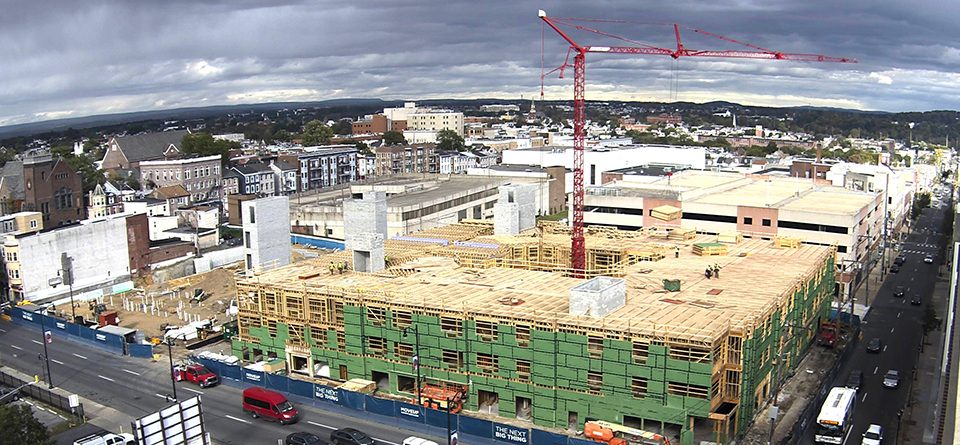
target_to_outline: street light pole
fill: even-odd
[[[173,399],[177,401],[177,395],[176,380],[175,376],[172,355],[172,344],[175,338],[171,337],[167,341],[170,370],[171,381],[173,394]]]
[[[62,252],[61,255],[61,268],[62,282],[68,284],[70,304],[71,304],[72,318],[70,321],[74,323],[76,322],[76,317],[75,306],[73,298],[73,275],[72,264],[73,258],[68,256],[66,252]]]
[[[43,343],[44,353],[44,358],[46,367],[48,388],[53,390],[52,377],[50,363],[47,344],[48,342],[47,333],[44,320],[45,316],[42,312],[37,314],[40,318],[41,335],[41,339]]]
[[[419,345],[419,334],[418,327],[415,323],[412,327],[413,328],[415,343],[415,354],[413,359],[413,363],[416,373],[416,383],[417,405],[422,407],[421,392],[421,384],[420,361],[421,361]],[[403,335],[407,337],[408,328],[403,328]]]

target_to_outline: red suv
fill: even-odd
[[[242,404],[244,412],[249,414],[253,418],[263,417],[268,420],[276,421],[282,424],[291,424],[297,422],[300,418],[300,414],[292,404],[280,393],[257,387],[252,387],[243,390],[243,400]]]

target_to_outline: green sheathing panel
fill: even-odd
[[[602,351],[583,333],[558,331],[530,324],[495,324],[494,338],[480,338],[475,320],[461,320],[459,333],[445,331],[438,316],[413,313],[409,317],[418,330],[422,377],[426,383],[455,382],[468,386],[467,410],[478,410],[479,390],[498,394],[500,417],[515,417],[517,396],[532,400],[532,419],[536,425],[566,428],[569,413],[576,413],[580,427],[588,418],[623,423],[626,416],[642,419],[645,425],[659,426],[661,422],[681,426],[683,438],[693,437],[686,428],[691,417],[707,418],[710,399],[669,394],[670,384],[696,385],[710,389],[712,362],[699,363],[672,358],[667,346],[654,342],[649,344],[646,357],[633,358],[633,340],[602,337]],[[397,343],[410,348],[417,346],[412,326],[404,336],[395,314],[387,310],[377,319],[368,316],[366,308],[344,305],[343,344],[338,343],[336,328],[307,325],[303,333],[315,360],[328,363],[335,378],[344,366],[348,378],[372,379],[373,372],[385,373],[390,379],[389,392],[413,398],[415,394],[398,391],[398,376],[413,377],[415,373],[409,357],[397,355]],[[832,257],[819,277],[798,285],[791,310],[783,315],[777,311],[744,340],[739,424],[742,431],[754,415],[757,388],[772,371],[784,319],[795,325],[816,326],[818,318],[828,315],[834,282]],[[240,357],[244,348],[273,352],[282,357],[289,332],[285,324],[277,323],[275,336],[270,336],[267,327],[249,327],[248,332],[254,343],[234,341],[231,351]],[[812,340],[814,334],[796,329],[787,342],[791,367],[796,366],[798,356]],[[483,369],[477,364],[478,355],[496,358],[496,369]],[[463,362],[458,366],[444,361],[444,351],[462,356]],[[634,396],[633,379],[646,383],[646,393]],[[383,339],[384,351],[371,351],[370,338]],[[588,376],[601,376],[602,384],[598,389],[588,387]],[[529,378],[517,373],[517,362],[529,363]],[[527,339],[518,342],[518,325],[530,333]]]
[[[820,321],[828,319],[830,311],[835,283],[834,257],[831,255],[822,265],[819,273],[798,284],[791,297],[792,303],[784,314],[779,310],[772,313],[770,317],[757,325],[750,338],[745,338],[743,345],[743,368],[741,388],[741,402],[739,406],[739,432],[744,432],[749,420],[756,414],[755,408],[765,401],[757,399],[757,391],[768,378],[772,381],[787,374],[799,364],[803,354],[815,339]],[[784,368],[779,370],[775,364],[779,351],[781,338],[783,343]],[[784,332],[785,325],[794,327]],[[769,392],[773,391],[774,386],[770,385]]]

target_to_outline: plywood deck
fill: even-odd
[[[571,243],[568,235],[547,232],[542,237],[530,236],[506,237],[489,235],[476,237],[472,242],[501,245],[502,249],[477,249],[489,254],[492,262],[466,267],[456,255],[436,246],[387,246],[390,263],[401,263],[379,274],[354,273],[330,274],[326,268],[332,258],[346,258],[346,253],[336,253],[241,279],[251,285],[290,291],[340,296],[369,305],[405,307],[415,311],[438,315],[459,314],[470,318],[497,319],[509,323],[543,324],[557,328],[603,332],[612,335],[654,338],[677,342],[709,345],[731,330],[748,329],[768,316],[777,305],[785,305],[796,288],[820,270],[825,262],[834,252],[832,248],[803,245],[797,248],[777,248],[769,240],[751,239],[735,245],[726,245],[727,256],[700,257],[691,253],[692,243],[715,242],[717,236],[703,236],[682,242],[651,238],[639,232],[623,232],[619,239],[605,232],[586,237],[586,246],[594,257],[601,257],[609,251],[620,262],[614,266],[627,281],[626,305],[601,319],[569,315],[569,289],[584,281],[560,273],[504,267],[494,254],[518,246],[540,246],[559,250]],[[662,252],[656,261],[627,261],[629,251]],[[667,292],[663,288],[663,279],[681,280],[681,292]],[[720,279],[706,279],[704,269],[715,265],[721,267]],[[679,258],[675,257],[674,247],[681,248]],[[455,228],[453,236],[461,236]]]

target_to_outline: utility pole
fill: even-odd
[[[419,336],[418,325],[414,324],[412,327],[415,339],[415,354],[412,361],[416,374],[416,385],[417,405],[422,407],[421,392],[420,353],[419,344]],[[405,338],[408,334],[408,328],[404,328],[402,333]]]
[[[890,199],[889,188],[889,178],[891,173],[892,173],[888,166],[885,176],[884,201],[883,235],[883,249],[881,263],[881,281],[883,281],[886,273],[887,256],[888,246],[888,237],[889,235],[888,230],[889,218],[888,203]]]
[[[44,315],[45,309],[36,314],[40,317],[41,334],[44,351],[44,358],[46,367],[48,388],[53,390],[52,376],[50,367],[50,363],[47,344],[52,340],[52,334],[45,329],[45,313]]]
[[[177,395],[176,380],[174,370],[172,355],[172,343],[176,340],[172,337],[167,340],[169,362],[170,366],[170,372],[173,395],[174,402],[177,399]]]

